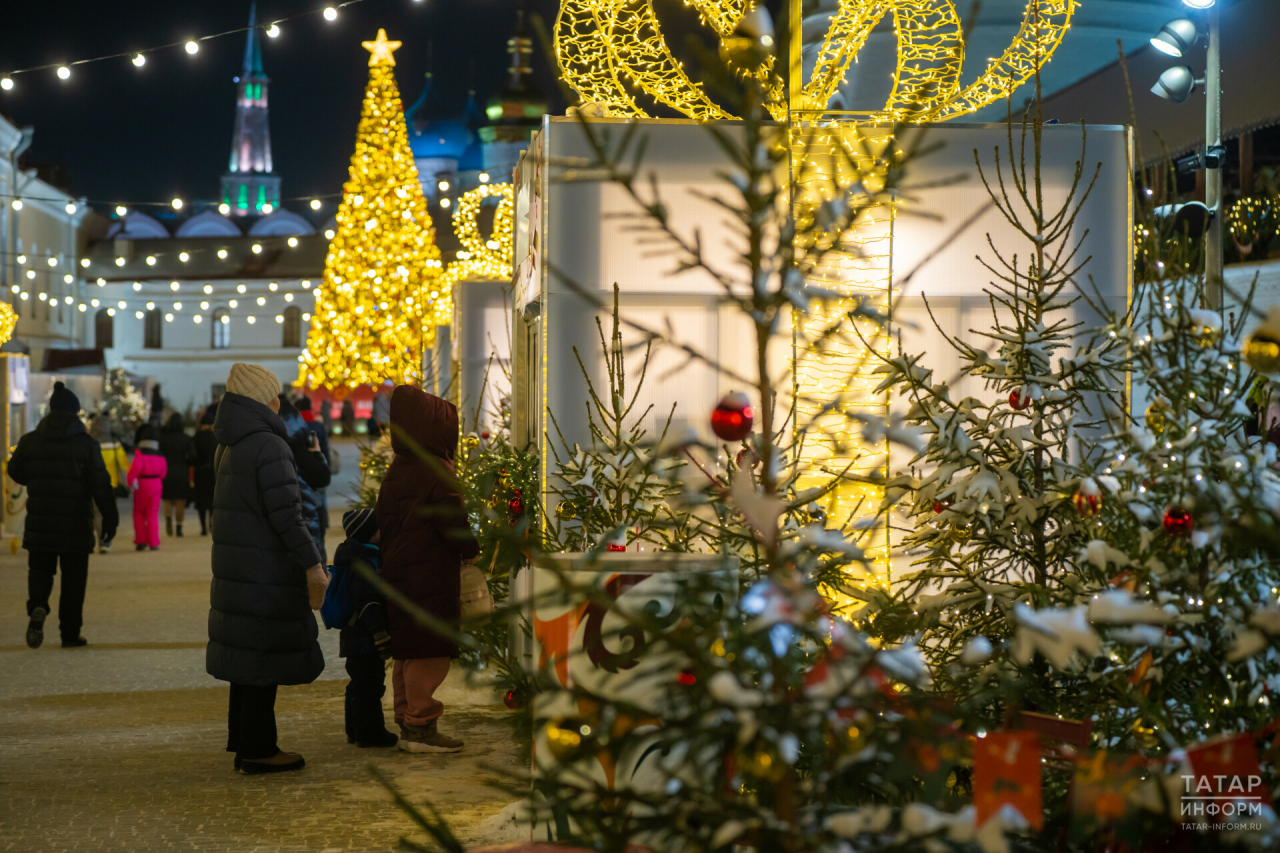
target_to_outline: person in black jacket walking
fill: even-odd
[[[190,470],[195,461],[195,456],[192,438],[186,434],[184,418],[180,413],[174,412],[166,423],[159,438],[160,451],[167,463],[167,473],[162,484],[162,495],[166,527],[166,535],[182,537],[186,505],[192,496],[191,474]]]
[[[323,491],[331,482],[331,473],[316,434],[311,431],[299,412],[285,395],[281,393],[278,413],[285,426],[287,437],[297,470],[302,507],[303,519],[315,543],[322,562],[327,562],[327,555],[324,541],[326,524]]]
[[[278,749],[274,709],[277,686],[311,683],[325,668],[313,611],[322,605],[328,578],[310,532],[303,521],[297,471],[283,421],[278,416],[280,384],[274,375],[260,366],[235,363],[231,369],[225,394],[219,404],[213,429],[219,445],[214,465],[216,481],[212,517],[212,577],[206,669],[214,678],[230,682],[227,751],[235,753],[235,769],[246,775],[299,769],[305,764],[303,756]]]
[[[13,481],[28,488],[23,546],[28,552],[28,628],[25,641],[33,649],[43,643],[43,625],[49,611],[49,599],[59,563],[63,571],[59,609],[59,626],[63,648],[84,646],[87,642],[81,633],[89,556],[97,544],[93,510],[95,505],[102,516],[102,536],[109,542],[118,527],[118,512],[109,476],[97,441],[91,438],[79,417],[80,401],[62,382],[56,382],[49,404],[50,410],[35,429],[21,438],[8,463],[8,474]]]

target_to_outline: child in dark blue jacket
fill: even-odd
[[[379,532],[373,509],[347,511],[341,520],[347,537],[334,553],[334,566],[346,566],[350,574],[348,586],[352,617],[340,630],[340,656],[345,658],[346,670],[351,679],[345,693],[345,728],[348,741],[362,748],[396,746],[399,737],[386,729],[381,700],[385,693],[385,662],[391,655],[384,596],[356,569],[358,563],[377,571],[380,567]]]

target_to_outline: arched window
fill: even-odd
[[[230,348],[230,312],[225,308],[217,308],[212,314],[212,348],[217,349]]]
[[[162,347],[162,338],[163,316],[158,309],[153,309],[146,312],[144,316],[144,348],[153,349],[158,349]]]
[[[113,319],[108,308],[100,308],[95,315],[95,347],[99,349],[105,349],[114,347],[113,338]]]
[[[288,306],[283,313],[283,335],[282,346],[286,348],[301,348],[301,309],[296,306]]]

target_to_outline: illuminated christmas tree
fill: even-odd
[[[393,51],[401,45],[379,30],[376,41],[362,43],[370,52],[369,73],[355,149],[321,286],[317,289],[315,311],[305,351],[300,356],[300,382],[313,387],[347,387],[391,381],[411,383],[420,381],[423,349],[433,342],[435,326],[448,321],[449,291],[409,143],[400,97],[393,73]]]

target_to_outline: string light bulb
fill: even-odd
[[[183,199],[175,197],[171,202],[171,205],[175,211],[179,211],[183,208],[184,204]]]
[[[336,20],[338,16],[336,8],[329,6],[324,9],[323,14],[326,21],[332,22]]]
[[[115,212],[117,216],[122,218],[126,216],[128,212],[127,208],[122,205],[117,205],[115,208]]]
[[[143,54],[139,53],[133,56],[131,61],[134,66],[140,68],[146,64],[146,58]]]
[[[312,199],[310,203],[310,209],[317,211],[321,208],[322,202],[318,199]]]
[[[188,40],[184,46],[185,51],[190,55],[194,55],[198,53],[199,49],[198,43],[194,40]]]
[[[265,33],[269,38],[277,38],[281,33],[279,26],[274,22],[266,28]]]
[[[71,75],[70,67],[66,66],[60,66],[57,70],[57,75],[61,80],[65,81],[69,79]]]
[[[269,203],[264,203],[261,209],[262,214],[271,214],[274,210],[274,206]]]
[[[225,216],[229,214],[231,209],[229,204],[225,203],[219,203],[218,209],[219,213]]]
[[[7,91],[11,91],[14,87],[13,79],[7,76],[0,79],[0,89]]]
[[[15,211],[21,211],[23,207],[23,203],[21,199],[14,198],[11,203],[11,208]]]
[[[65,205],[64,211],[69,215],[74,215],[78,209],[75,203],[70,202]]]

